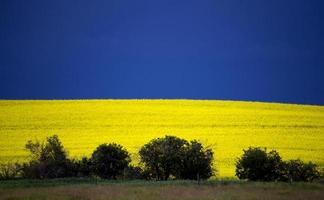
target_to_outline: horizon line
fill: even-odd
[[[157,100],[164,101],[218,101],[237,102],[254,103],[275,104],[297,105],[312,106],[318,106],[323,107],[324,105],[318,104],[309,104],[297,103],[285,102],[269,101],[251,100],[247,100],[227,99],[204,99],[196,98],[198,99],[190,98],[56,98],[38,98],[32,99],[34,98],[14,99],[1,99],[0,97],[0,101],[97,101],[105,101],[103,100],[112,101],[159,101]]]

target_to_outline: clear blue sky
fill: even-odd
[[[180,0],[101,0],[89,1],[63,0],[59,1],[33,0],[0,0],[0,99],[63,99],[96,98],[178,98],[201,99],[219,99],[318,104],[324,105],[324,1],[314,0]]]

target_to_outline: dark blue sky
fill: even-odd
[[[0,99],[53,99],[98,98],[179,98],[202,99],[222,99],[315,104],[324,104],[324,1],[308,0],[195,0],[163,0],[159,1],[121,0],[84,1],[66,0],[59,1],[29,0],[0,0]]]

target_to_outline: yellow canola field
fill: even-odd
[[[205,145],[211,146],[215,153],[215,166],[218,171],[218,176],[225,177],[233,177],[235,173],[235,159],[242,154],[242,149],[252,146],[260,146],[278,150],[284,159],[291,159],[300,158],[305,161],[313,161],[322,167],[324,166],[324,106],[313,106],[269,103],[207,100],[27,100],[0,100],[0,161],[4,162],[11,161],[20,161],[28,159],[28,154],[24,149],[24,145],[28,139],[36,139],[43,140],[49,135],[58,134],[70,157],[89,156],[94,149],[100,144],[114,142],[122,145],[131,153],[135,164],[138,160],[137,153],[140,147],[152,139],[166,135],[173,135],[190,140],[197,139]]]

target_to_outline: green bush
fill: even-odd
[[[143,163],[146,171],[150,173],[152,177],[158,180],[167,180],[171,175],[175,176],[179,176],[180,171],[178,170],[181,168],[182,162],[185,152],[185,145],[188,145],[187,141],[174,136],[167,136],[164,138],[160,138],[154,139],[149,142],[142,147],[139,152],[141,163]]]
[[[320,179],[320,173],[316,165],[310,162],[309,163],[305,163],[299,159],[295,160],[283,161],[277,152],[273,150],[268,153],[267,154],[266,149],[256,148],[251,147],[247,150],[242,150],[245,152],[242,156],[236,163],[236,176],[240,179],[245,179],[253,181],[286,181],[295,182],[299,181],[310,182],[316,179]]]
[[[253,181],[272,181],[279,180],[282,174],[282,160],[278,153],[274,150],[267,153],[266,149],[264,149],[257,147],[250,147],[249,149],[245,150],[242,156],[236,163],[236,176],[240,179],[245,179]]]
[[[139,152],[141,162],[144,166],[144,171],[148,173],[148,177],[154,178],[158,180],[166,180],[172,177],[178,179],[206,179],[213,175],[212,163],[213,159],[213,153],[211,149],[204,149],[200,143],[196,141],[191,141],[190,143],[183,139],[173,136],[166,136],[163,138],[153,139],[142,147]]]
[[[123,176],[124,171],[128,166],[131,160],[128,152],[120,145],[113,143],[111,144],[103,144],[97,147],[97,148],[93,153],[91,158],[92,168],[93,173],[98,176],[105,179],[117,179],[118,176]]]
[[[72,160],[73,173],[74,173],[76,177],[90,177],[92,174],[92,164],[91,159],[90,159],[86,157],[83,157],[79,160]]]
[[[280,179],[284,181],[297,182],[301,181],[306,182],[311,182],[316,179],[320,178],[320,173],[318,169],[317,170],[317,165],[312,163],[312,162],[305,163],[298,159],[296,160],[290,160],[286,162],[284,162],[284,170],[283,175]]]

